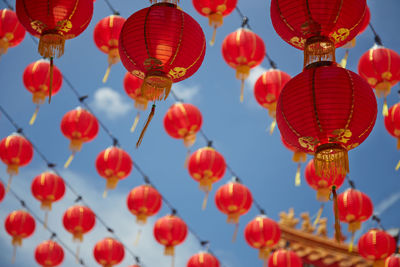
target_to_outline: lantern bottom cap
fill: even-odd
[[[147,220],[147,216],[148,217],[146,214],[142,213],[138,214],[136,216],[136,222],[141,225],[142,225],[146,224]]]
[[[41,208],[42,210],[51,211],[52,207],[52,201],[48,200],[43,200],[41,203]]]
[[[46,92],[40,91],[41,92],[37,92],[33,93],[32,98],[32,102],[38,105],[44,104],[46,97]]]
[[[10,175],[17,175],[19,172],[19,165],[15,164],[8,164],[7,167],[7,173]]]
[[[173,252],[175,252],[174,250],[174,246],[171,246],[167,245],[166,247],[165,245],[164,254],[165,255],[172,256],[176,253]]]
[[[116,177],[109,177],[111,178],[107,178],[106,181],[106,189],[115,189],[119,181],[120,180]]]
[[[315,152],[314,161],[316,173],[319,176],[327,177],[341,175],[346,175],[349,171],[348,154],[346,149],[339,144],[335,143],[328,143],[319,146]]]
[[[348,231],[353,233],[360,229],[361,227],[361,222],[359,221],[353,221],[355,222],[350,222],[348,226]]]
[[[267,248],[269,247],[265,248],[260,248],[259,251],[259,258],[265,260],[267,260],[269,257],[271,250],[271,248]]]
[[[390,93],[392,84],[388,81],[383,81],[377,84],[376,83],[375,89],[377,97],[381,98],[382,97],[387,97]]]
[[[208,15],[209,21],[209,25],[212,27],[217,28],[223,25],[223,16],[221,12],[217,12],[215,13],[211,13]]]
[[[0,55],[3,55],[7,53],[9,45],[9,42],[5,40],[1,39],[0,40]]]
[[[304,49],[304,67],[316,62],[325,61],[330,61],[335,62],[335,46],[333,42],[327,37],[323,36],[315,36],[307,39]]]
[[[172,79],[168,75],[161,71],[149,71],[143,81],[141,89],[141,93],[144,97],[150,101],[162,100],[167,98],[170,92],[172,85]]]
[[[304,162],[302,163],[306,162],[307,158],[307,154],[303,152],[297,151],[293,153],[292,161],[299,163],[302,162]]]
[[[142,97],[138,97],[134,99],[135,103],[134,101],[134,107],[139,110],[144,111],[147,109],[148,105],[148,100]]]
[[[49,32],[41,35],[40,38],[38,49],[39,54],[44,57],[46,58],[61,57],[64,53],[65,40],[64,36],[61,35],[55,32]]]
[[[330,195],[331,191],[331,189],[329,188],[321,188],[317,189],[317,200],[323,202],[328,202],[329,200]]]

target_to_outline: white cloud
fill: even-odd
[[[249,77],[245,80],[246,84],[246,86],[245,88],[250,91],[253,92],[254,85],[259,77],[266,71],[268,70],[260,65],[256,67],[252,69],[251,69]]]
[[[94,100],[92,104],[94,108],[98,111],[103,112],[110,119],[114,119],[122,116],[126,114],[133,106],[133,104],[125,100],[122,95],[110,88],[104,87],[106,88],[101,88],[96,91],[94,95]]]
[[[391,195],[387,198],[382,201],[375,207],[374,212],[375,214],[379,215],[386,211],[388,209],[399,200],[400,200],[400,192],[398,192],[396,193]]]
[[[178,97],[186,102],[192,102],[195,96],[197,96],[197,95],[199,91],[199,87],[197,86],[186,86],[179,84],[174,84],[172,88],[172,89]]]

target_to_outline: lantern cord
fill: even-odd
[[[45,223],[29,206],[27,206],[25,201],[12,189],[10,189],[10,193],[16,200],[20,202],[21,206],[29,212],[35,219],[38,222],[44,227]],[[75,257],[75,252],[68,246],[66,244],[59,236],[56,232],[54,232],[49,226],[45,227],[46,230],[51,233],[51,239],[52,239],[56,240],[62,247],[72,255]],[[81,258],[79,258],[79,264],[83,266],[87,266]],[[4,183],[4,179],[0,178],[0,181]]]
[[[74,158],[75,154],[74,151],[69,157],[65,163],[64,166],[64,168],[68,168]]]
[[[341,239],[341,232],[339,218],[338,205],[336,188],[334,185],[332,189],[333,198],[335,222],[335,238],[338,243],[340,243]]]
[[[319,222],[324,208],[324,204],[322,203],[318,211],[315,219],[313,223],[313,227],[316,227]]]
[[[79,263],[80,248],[80,244],[77,244],[75,258],[77,263]]]
[[[12,178],[13,180],[13,175],[11,174],[10,173],[9,178],[7,183],[6,192],[7,194],[10,190],[11,188]]]
[[[237,223],[236,222],[235,227],[232,239],[232,243],[234,243],[236,241],[239,228],[239,223]]]
[[[274,118],[273,120],[267,129],[267,131],[269,130],[270,135],[272,135],[276,126],[276,121]]]
[[[52,102],[51,101],[52,94],[53,80],[53,72],[54,68],[53,57],[50,57],[50,65],[49,70],[50,74],[49,85],[49,96],[48,103]]]
[[[6,5],[8,9],[13,10],[14,10],[13,6],[6,0],[2,0],[5,5]]]
[[[244,79],[242,79],[241,82],[240,97],[240,102],[243,103],[244,95]]]
[[[135,130],[139,121],[140,117],[140,112],[138,111],[136,116],[135,117],[134,121],[130,130],[130,131],[132,134]]]
[[[13,245],[13,251],[12,256],[11,263],[14,264],[16,259],[17,246],[15,245]]]
[[[217,28],[218,27],[214,26],[212,38],[209,43],[211,47],[212,46],[216,43],[215,42],[216,36]]]
[[[29,125],[33,125],[37,117],[37,116],[39,109],[39,107],[41,106],[37,105],[33,114],[29,122]]]
[[[142,231],[142,229],[139,229],[138,231],[133,245],[136,247],[139,243],[141,237]]]
[[[106,188],[105,188],[102,195],[103,199],[107,198],[108,193],[108,189]]]
[[[299,162],[297,168],[295,178],[295,186],[298,187],[301,185],[301,162]]]
[[[120,14],[111,4],[108,0],[104,0],[106,4],[111,11],[114,15],[120,15]]]
[[[175,254],[173,254],[171,258],[171,267],[174,267],[175,265]]]
[[[377,214],[373,214],[371,219],[377,223],[379,227],[383,230],[385,230],[385,229],[381,223],[381,219],[379,218]]]
[[[383,45],[382,41],[380,37],[375,30],[375,29],[371,23],[369,23],[369,26],[372,31],[374,35],[374,39],[375,43],[381,46],[383,46]]]
[[[104,76],[102,82],[105,83],[107,82],[110,72],[112,64],[109,64],[107,68]]]
[[[400,159],[395,168],[396,171],[398,171],[400,167]]]
[[[347,64],[348,57],[349,53],[349,49],[346,49],[345,55],[344,56],[340,63],[340,65],[342,68],[346,68]]]
[[[205,194],[202,205],[202,210],[205,210],[206,209],[209,195],[209,191],[206,191]]]
[[[351,234],[351,240],[349,244],[348,251],[349,252],[351,253],[353,250],[355,236],[355,232],[353,231]]]
[[[141,144],[145,133],[151,121],[154,116],[155,112],[155,109],[156,105],[154,104],[153,103],[152,108],[150,114],[149,114],[146,122],[142,130],[138,140],[136,144],[136,148],[138,148]]]
[[[188,163],[191,152],[189,147],[187,150],[187,152],[185,158],[184,164],[184,168],[187,169],[188,167]]]
[[[387,98],[385,95],[384,100],[382,111],[382,115],[385,117],[388,116],[388,107],[387,102]]]
[[[43,225],[45,229],[47,229],[48,221],[48,210],[45,211],[44,221],[44,225]]]

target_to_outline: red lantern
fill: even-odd
[[[268,110],[269,115],[273,120],[270,127],[270,133],[272,133],[276,124],[276,107],[279,96],[281,91],[285,85],[291,78],[291,76],[284,72],[276,69],[272,69],[263,73],[257,80],[254,86],[254,94],[255,98],[260,105],[264,108]]]
[[[129,154],[122,149],[117,147],[113,146],[99,153],[96,160],[96,168],[99,175],[106,179],[106,190],[115,189],[119,180],[126,178],[130,173],[132,169],[133,165],[132,159]]]
[[[400,80],[400,55],[394,51],[390,49],[381,46],[376,45],[363,54],[360,59],[358,65],[358,72],[375,90],[377,97],[384,97],[383,115],[387,117],[388,113],[386,99],[387,95],[390,93],[391,87],[398,83]]]
[[[199,182],[199,188],[206,193],[205,198],[203,202],[203,209],[205,209],[209,192],[212,190],[212,184],[222,179],[225,173],[226,167],[226,163],[224,157],[217,151],[211,147],[204,147],[194,152],[188,159],[188,170],[190,175],[195,181]]]
[[[203,0],[192,0],[193,5],[198,13],[203,16],[208,17],[209,21],[209,25],[214,28],[212,39],[210,42],[210,45],[213,45],[215,41],[216,31],[217,28],[222,26],[223,22],[223,18],[231,13],[235,9],[237,4],[237,0],[219,0],[215,1]]]
[[[302,267],[303,265],[301,258],[293,251],[291,250],[282,249],[278,249],[271,254],[268,260],[268,266],[271,267]]]
[[[174,256],[174,247],[182,243],[186,238],[188,231],[187,225],[183,220],[178,217],[174,215],[168,215],[159,219],[155,222],[154,229],[154,236],[157,242],[165,246],[164,255],[169,255]]]
[[[259,250],[259,258],[265,261],[267,260],[273,246],[277,244],[280,239],[281,233],[279,226],[275,221],[268,218],[264,215],[259,215],[254,219],[247,224],[244,232],[245,238],[247,242],[250,246]]]
[[[108,54],[108,67],[105,75],[103,79],[103,83],[106,82],[112,65],[118,63],[120,59],[118,49],[118,43],[119,37],[122,27],[126,20],[126,19],[120,16],[116,15],[111,15],[99,21],[96,25],[94,31],[94,41],[99,50],[104,53]]]
[[[286,148],[294,153],[292,159],[292,161],[297,163],[297,169],[295,177],[295,184],[296,186],[300,186],[301,184],[301,163],[302,163],[306,162],[307,158],[307,154],[301,151],[301,150],[286,142],[286,141],[281,134],[281,140],[283,144]]]
[[[370,16],[371,18],[370,10],[368,6],[366,6],[366,12],[364,16],[363,21],[362,21],[360,29],[357,35],[358,36],[362,34],[366,29],[368,26],[370,22]],[[343,46],[341,47],[344,48],[353,48],[356,44],[356,37]],[[347,62],[347,58],[346,56],[346,60]]]
[[[400,103],[397,103],[390,108],[388,112],[388,116],[384,117],[384,121],[386,129],[393,137],[397,138],[397,149],[400,149]],[[396,167],[397,171],[400,167],[400,160]]]
[[[240,101],[243,102],[244,80],[248,77],[250,73],[250,69],[260,65],[264,58],[266,53],[265,46],[263,40],[259,36],[248,29],[241,28],[236,31],[229,34],[224,40],[222,46],[222,52],[224,59],[228,65],[236,70],[236,78],[242,81]]]
[[[0,157],[3,162],[7,165],[7,172],[10,176],[7,186],[7,192],[9,189],[11,184],[11,180],[13,175],[18,175],[19,167],[28,165],[32,159],[33,155],[33,148],[30,142],[21,135],[22,134],[14,133],[3,139],[0,142]]]
[[[304,51],[304,67],[310,63],[327,59],[333,61],[335,60],[335,47],[339,47],[345,44],[354,38],[360,31],[367,8],[365,0],[348,1],[334,0],[329,0],[322,2],[318,0],[310,0],[306,1],[298,0],[272,0],[270,11],[272,23],[275,30],[282,39],[293,46]]]
[[[187,147],[191,147],[195,143],[196,139],[196,133],[201,130],[202,122],[202,116],[200,110],[195,106],[191,104],[185,103],[174,103],[168,110],[164,118],[164,127],[168,135],[169,135],[173,138],[179,139],[183,139],[184,145]]]
[[[2,182],[0,180],[0,203],[2,202],[5,196],[5,188]]]
[[[44,267],[52,267],[60,265],[63,261],[64,257],[64,253],[63,249],[58,243],[51,240],[49,240],[41,243],[36,247],[35,252],[35,258],[39,265],[43,266]]]
[[[211,254],[206,252],[201,252],[192,256],[187,263],[187,266],[185,267],[220,267],[220,264],[217,258]]]
[[[26,30],[34,36],[40,37],[38,51],[41,56],[46,58],[50,58],[50,84],[52,84],[53,74],[52,70],[53,66],[53,58],[62,56],[64,52],[64,48],[65,40],[71,39],[76,37],[82,33],[90,23],[93,13],[93,0],[68,1],[50,0],[40,0],[36,1],[16,0],[16,12],[19,20]],[[49,93],[49,103],[52,95],[52,90],[50,86]]]
[[[130,98],[134,100],[134,107],[139,110],[138,111],[133,124],[131,128],[131,132],[135,132],[134,131],[139,121],[140,113],[140,111],[143,111],[147,109],[149,98],[146,96],[142,95],[141,87],[143,82],[143,80],[139,78],[128,72],[125,75],[123,83],[124,88],[126,93]]]
[[[62,75],[59,69],[55,66],[53,66],[53,72],[52,83],[50,86],[50,63],[46,60],[39,60],[28,65],[25,69],[23,75],[23,80],[25,88],[33,94],[32,102],[37,105],[36,110],[31,119],[29,123],[31,126],[34,122],[40,105],[44,103],[47,96],[49,96],[49,88],[52,87],[52,95],[55,95],[60,89],[62,85]]]
[[[7,217],[5,221],[5,228],[7,232],[12,238],[12,244],[14,247],[14,251],[13,262],[15,258],[15,250],[17,246],[22,246],[22,239],[30,237],[34,233],[35,227],[35,221],[33,217],[27,212],[22,210],[18,210],[10,213]]]
[[[386,258],[384,265],[386,267],[400,267],[400,259],[399,254],[396,254]]]
[[[394,238],[383,230],[373,229],[368,231],[368,232],[361,236],[358,242],[358,251],[361,256],[369,260],[374,260],[373,267],[383,267],[385,263],[385,259],[394,253],[396,249],[396,243]]]
[[[76,205],[67,209],[63,216],[63,224],[66,230],[72,234],[74,241],[83,242],[83,235],[87,233],[92,230],[95,224],[95,215],[91,209],[87,207],[83,206]]]
[[[162,197],[156,189],[150,185],[146,184],[147,185],[141,185],[131,190],[127,198],[127,206],[131,213],[136,216],[136,219],[138,223],[142,224],[146,223],[148,217],[152,216],[158,213],[161,208],[162,204]]]
[[[111,267],[115,265],[118,265],[123,259],[125,254],[124,250],[124,246],[118,241],[112,238],[106,238],[102,240],[98,242],[97,242],[94,248],[94,256],[97,262],[104,267]]]
[[[61,123],[61,130],[64,136],[70,139],[70,145],[69,147],[72,152],[72,154],[67,161],[64,166],[66,168],[68,167],[72,160],[76,152],[80,151],[81,147],[84,142],[88,142],[93,140],[97,136],[99,128],[98,122],[95,116],[85,109],[79,107],[66,113],[63,117]]]
[[[314,163],[314,160],[310,160],[305,169],[305,175],[306,181],[310,187],[317,191],[317,197],[318,201],[325,202],[329,201],[329,198],[333,187],[335,187],[335,190],[339,189],[345,180],[345,176],[342,174],[333,175],[325,176],[321,176],[316,174]]]
[[[9,47],[14,47],[20,44],[23,40],[25,36],[25,30],[18,20],[17,16],[15,12],[6,8],[1,10],[0,23],[0,55],[6,54]]]
[[[181,10],[174,4],[163,2],[141,10],[130,16],[124,25],[121,31],[119,43],[119,52],[122,62],[126,69],[134,75],[144,80],[141,89],[142,93],[151,101],[166,99],[170,91],[172,84],[183,80],[189,77],[195,73],[201,65],[205,54],[206,46],[204,34],[199,24],[190,16]],[[152,110],[136,145],[140,145],[144,133],[155,111],[155,105],[153,105]],[[143,34],[143,29],[146,29],[145,34]]]
[[[309,66],[301,73],[288,82],[282,91],[277,106],[277,122],[282,136],[289,144],[305,153],[315,153],[314,162],[316,173],[321,176],[327,176],[339,174],[344,175],[349,172],[347,151],[356,147],[367,138],[375,123],[377,111],[376,100],[370,87],[360,76],[331,62],[320,62]]]

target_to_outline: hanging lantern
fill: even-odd
[[[370,16],[371,18],[370,10],[368,6],[366,6],[366,11],[363,19],[361,25],[360,29],[357,35],[358,36],[362,34],[366,29],[368,26],[370,22]],[[341,47],[347,49],[355,47],[356,43],[356,37],[343,46]]]
[[[313,159],[308,162],[308,163],[305,169],[305,175],[306,181],[311,188],[317,191],[317,200],[323,202],[329,201],[329,198],[332,191],[332,187],[335,187],[335,190],[339,189],[342,185],[346,177],[342,174],[333,175],[325,176],[321,176],[316,174],[314,163]]]
[[[184,145],[189,148],[195,143],[196,139],[196,133],[201,130],[202,122],[202,115],[199,109],[195,106],[191,104],[185,103],[174,103],[168,110],[164,118],[164,128],[169,136],[173,138],[179,139],[183,139]]]
[[[72,152],[72,154],[67,161],[63,167],[67,168],[73,159],[76,152],[80,151],[81,147],[84,142],[88,142],[93,140],[97,136],[99,129],[99,125],[96,117],[86,110],[78,106],[77,108],[66,113],[63,117],[61,123],[61,130],[63,134],[66,138],[70,139],[70,143],[69,147]]]
[[[300,0],[273,0],[271,3],[270,13],[273,26],[275,30],[282,39],[291,45],[299,49],[304,50],[304,66],[316,61],[326,60],[335,61],[335,47],[340,47],[353,39],[359,33],[367,9],[366,0],[345,1],[339,0],[327,0],[323,2],[316,0],[310,0],[306,1]]]
[[[393,50],[384,47],[382,46],[376,45],[363,54],[360,59],[358,65],[358,72],[375,90],[376,94],[378,98],[384,97],[384,104],[382,112],[384,116],[388,116],[388,112],[386,98],[389,94],[392,86],[396,85],[400,80],[400,55]]]
[[[268,114],[273,120],[270,126],[270,133],[272,134],[276,124],[276,107],[279,96],[281,91],[285,85],[291,78],[287,73],[276,69],[270,69],[262,74],[257,80],[254,86],[254,95],[259,105],[268,110]]]
[[[188,170],[190,175],[195,181],[199,182],[199,188],[206,193],[203,203],[203,210],[205,209],[207,202],[209,192],[212,190],[212,184],[222,179],[225,173],[226,167],[226,163],[224,157],[217,151],[211,147],[203,147],[194,152],[188,159]]]
[[[291,145],[284,139],[282,135],[281,136],[281,140],[283,144],[286,148],[294,153],[292,159],[293,162],[297,163],[297,169],[295,177],[295,184],[296,186],[300,186],[301,184],[301,163],[305,163],[307,159],[307,154],[301,150],[292,145]]]
[[[0,158],[3,162],[3,163],[7,165],[7,172],[10,176],[7,186],[6,193],[10,189],[11,181],[13,176],[18,174],[19,167],[28,165],[33,157],[33,148],[30,142],[20,134],[14,133],[3,139],[0,142]]]
[[[39,54],[45,58],[50,58],[50,84],[52,84],[53,74],[53,58],[62,56],[64,52],[64,48],[65,40],[71,39],[76,37],[82,33],[90,23],[93,13],[93,0],[85,0],[62,2],[55,0],[40,0],[34,1],[16,0],[16,12],[19,20],[26,30],[34,36],[40,38],[38,49]],[[50,86],[49,91],[49,103],[52,95],[52,90]]]
[[[173,256],[175,255],[174,251],[174,247],[182,243],[186,238],[188,231],[187,225],[183,220],[178,217],[174,215],[167,215],[155,221],[154,230],[154,236],[157,242],[165,246],[164,255],[168,255]]]
[[[60,265],[63,261],[64,257],[64,253],[63,249],[57,242],[50,240],[41,243],[36,247],[35,252],[35,258],[38,264],[44,267],[54,267]]]
[[[98,242],[97,242],[94,248],[94,255],[95,259],[101,266],[106,267],[111,267],[119,264],[124,258],[125,253],[124,248],[124,246],[118,241],[112,238],[106,238],[102,240]]]
[[[264,215],[259,215],[251,221],[246,225],[244,233],[247,243],[252,247],[259,250],[259,258],[265,261],[267,261],[272,248],[272,247],[276,245],[280,239],[281,233],[279,226],[275,221],[268,218]]]
[[[294,251],[285,249],[278,249],[271,254],[268,260],[268,267],[302,267],[303,265],[301,258],[297,255]]]
[[[114,146],[112,146],[103,151],[98,154],[96,161],[96,168],[99,175],[106,179],[106,189],[103,196],[107,195],[106,194],[107,190],[111,189],[115,189],[119,180],[126,178],[130,173],[132,169],[133,165],[132,159],[129,154],[122,149]]]
[[[216,29],[222,26],[223,22],[223,18],[231,13],[235,10],[238,0],[218,0],[214,1],[204,0],[193,0],[193,5],[196,10],[199,14],[203,16],[208,17],[209,21],[209,25],[214,28],[213,35],[209,45],[214,45],[215,41],[216,33]]]
[[[396,254],[386,258],[384,265],[386,267],[400,267],[400,258],[399,254]]]
[[[124,88],[127,95],[134,100],[134,107],[139,110],[138,111],[133,124],[131,128],[131,132],[135,132],[134,131],[139,121],[140,113],[140,111],[144,111],[147,109],[148,103],[150,99],[143,95],[142,96],[141,88],[143,81],[143,80],[139,78],[128,72],[125,75],[123,83]]]
[[[187,263],[186,267],[220,267],[220,264],[217,258],[211,254],[206,252],[201,252],[192,256]]]
[[[141,10],[130,16],[124,25],[121,31],[119,43],[119,52],[122,62],[126,69],[134,75],[144,80],[141,89],[141,93],[146,96],[149,101],[153,101],[166,99],[171,89],[172,84],[183,80],[194,74],[202,64],[204,58],[206,47],[204,34],[199,24],[190,16],[181,10],[174,4],[163,2]],[[139,147],[149,123],[154,115],[155,109],[155,104],[153,104],[150,114],[137,143]]]
[[[35,111],[29,123],[31,125],[34,123],[39,109],[39,106],[44,103],[47,96],[49,96],[50,87],[54,96],[61,88],[62,84],[62,75],[59,69],[55,66],[53,66],[52,80],[52,84],[50,84],[50,63],[46,60],[41,59],[28,65],[25,69],[23,75],[23,79],[24,85],[27,90],[33,94],[32,101],[37,106]]]
[[[148,217],[152,216],[158,213],[161,208],[162,204],[162,197],[158,191],[155,188],[148,184],[144,184],[146,185],[141,185],[131,190],[127,198],[127,206],[129,210],[132,214],[136,216],[136,219],[139,224],[145,224]]]
[[[63,224],[65,229],[73,235],[73,240],[79,242],[83,242],[83,235],[87,233],[92,230],[95,224],[95,220],[96,216],[90,208],[84,206],[76,205],[67,209],[63,216]]]
[[[41,209],[46,211],[45,220],[45,228],[47,224],[47,219],[48,211],[51,211],[52,203],[58,201],[62,199],[65,193],[65,184],[63,179],[59,176],[52,172],[44,172],[33,179],[31,186],[31,190],[34,197],[41,202]]]
[[[240,28],[234,32],[230,33],[224,40],[222,46],[222,52],[224,59],[228,65],[236,70],[236,78],[242,81],[241,90],[240,101],[243,102],[244,84],[244,80],[248,77],[250,73],[250,69],[260,65],[264,58],[266,53],[265,46],[263,40],[259,36],[248,29]]]
[[[375,97],[369,85],[358,75],[331,62],[322,62],[308,67],[301,73],[288,82],[281,93],[277,107],[277,123],[283,138],[290,144],[301,151],[307,153],[315,153],[314,162],[316,174],[322,176],[327,176],[340,174],[345,175],[349,172],[347,151],[356,147],[364,141],[371,131],[375,123],[377,110]]]
[[[16,261],[15,260],[16,254],[16,246],[22,247],[22,239],[30,237],[34,233],[35,229],[35,221],[33,217],[27,212],[23,210],[12,211],[6,218],[5,223],[5,228],[7,232],[12,238],[12,244],[14,248],[13,253],[12,262]]]
[[[101,52],[108,54],[108,67],[105,75],[103,79],[103,84],[107,81],[110,71],[111,66],[119,62],[118,42],[120,33],[123,25],[127,19],[117,15],[111,15],[99,21],[96,25],[94,29],[94,42]]]
[[[2,182],[0,180],[0,203],[2,202],[5,196],[5,188]]]
[[[20,44],[23,40],[25,36],[25,30],[18,20],[16,13],[9,9],[5,8],[1,10],[0,21],[0,56],[6,54],[9,47],[14,47]]]
[[[397,149],[400,149],[400,103],[397,103],[390,108],[388,112],[388,116],[384,117],[384,121],[386,129],[393,137],[397,138]],[[400,161],[399,161],[395,169],[398,170],[400,167]]]
[[[358,242],[358,251],[361,256],[369,260],[373,260],[373,267],[384,267],[385,259],[390,256],[395,252],[396,248],[396,243],[394,238],[383,230],[376,229],[372,229],[368,231],[368,232],[361,236]]]

